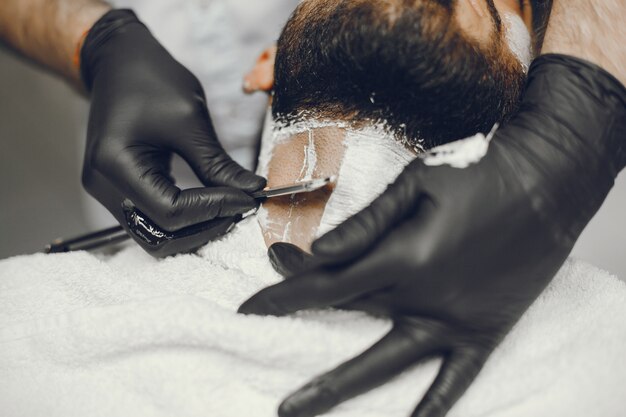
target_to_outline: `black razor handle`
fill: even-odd
[[[206,222],[193,225],[171,232],[161,228],[129,201],[125,200],[123,204],[123,208],[128,233],[142,248],[155,257],[164,257],[174,255],[178,253],[187,253],[192,252],[205,244],[222,236],[229,232],[235,224],[242,219],[241,215],[231,217],[214,219]]]

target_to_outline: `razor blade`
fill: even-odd
[[[172,255],[180,252],[182,248],[189,248],[189,241],[198,242],[193,246],[198,247],[227,233],[238,222],[242,219],[241,215],[225,218],[219,218],[206,222],[189,226],[179,230],[170,232],[165,230],[160,227],[136,207],[128,199],[122,203],[122,208],[125,218],[126,227],[116,226],[103,230],[69,239],[57,239],[45,247],[44,253],[53,253],[68,252],[78,250],[90,250],[121,242],[131,237],[147,251],[154,256],[161,257]],[[272,188],[267,188],[251,195],[256,199],[262,199],[304,193],[315,191],[335,182],[336,176],[303,181]]]
[[[306,193],[318,190],[330,184],[334,183],[336,177],[333,176],[324,178],[302,181],[287,185],[272,188],[268,188],[254,193],[251,195],[256,199],[269,198],[302,193]]]

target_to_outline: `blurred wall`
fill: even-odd
[[[71,236],[91,229],[83,208],[86,197],[80,185],[80,169],[88,103],[61,81],[29,65],[0,49],[0,237],[0,258],[40,250],[44,244],[58,236]],[[575,248],[573,255],[614,273],[626,281],[626,172],[623,172],[600,212],[588,226]]]
[[[89,104],[62,81],[18,59],[0,46],[0,237],[0,258],[40,250],[49,241],[56,237],[75,234],[86,231],[86,223],[83,215],[79,163],[82,151],[83,133],[79,130],[84,124]]]

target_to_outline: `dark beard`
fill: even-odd
[[[391,21],[370,1],[339,2],[332,8],[326,0],[317,9],[314,2],[298,8],[286,26],[279,40],[275,71],[275,89],[273,112],[276,119],[284,120],[301,113],[318,117],[357,123],[383,121],[391,128],[417,145],[427,148],[490,130],[496,122],[504,123],[515,110],[525,81],[525,75],[521,65],[503,44],[501,36],[495,30],[491,43],[485,47],[466,37],[452,18],[447,0],[441,5],[431,1],[417,7],[403,9],[402,13]]]

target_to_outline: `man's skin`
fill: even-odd
[[[600,66],[617,78],[622,84],[626,84],[626,49],[623,44],[626,37],[626,27],[623,23],[626,19],[626,6],[622,0],[606,0],[601,2],[588,0],[554,0],[553,7],[542,50],[542,54],[558,53],[572,56],[587,60]]]
[[[73,63],[77,48],[85,32],[112,7],[105,2],[97,0],[3,0],[0,6],[0,39],[25,56],[66,78],[75,85],[79,85],[80,80],[79,67]]]
[[[555,0],[542,53],[530,69],[527,87],[518,113],[507,125],[497,131],[484,157],[463,169],[428,163],[427,158],[413,161],[374,203],[313,243],[313,258],[292,245],[277,243],[268,250],[273,264],[287,279],[254,295],[238,309],[242,314],[283,315],[306,309],[332,306],[360,310],[390,317],[394,325],[388,334],[360,355],[317,377],[285,399],[279,408],[280,417],[305,417],[323,414],[338,404],[381,385],[410,366],[435,354],[444,357],[439,373],[411,416],[416,417],[443,417],[474,380],[491,353],[548,284],[565,261],[581,231],[602,204],[618,173],[626,167],[626,88],[626,50],[622,45],[625,34],[626,7],[621,1]]]

